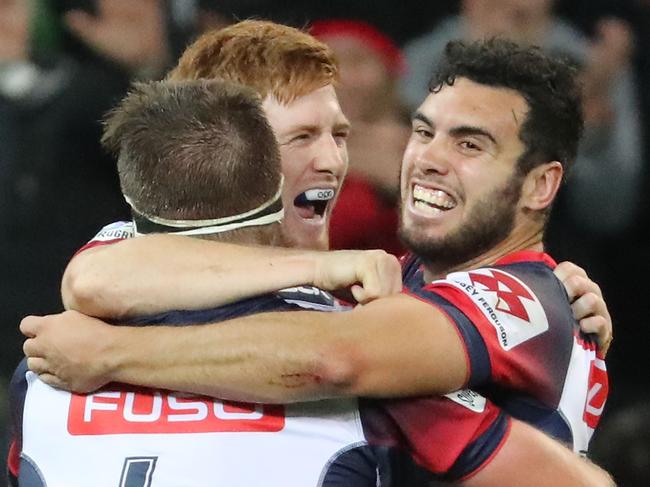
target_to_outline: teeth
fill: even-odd
[[[435,205],[436,207],[448,209],[455,207],[455,202],[447,193],[441,190],[431,190],[415,184],[413,191],[413,196],[417,207],[422,207],[422,203],[427,203],[430,205]]]
[[[433,215],[437,215],[441,213],[444,211],[440,209],[429,205],[426,203],[419,201],[415,201],[413,206],[423,211]]]

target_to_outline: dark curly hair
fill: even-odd
[[[467,43],[453,40],[447,44],[442,62],[430,82],[429,90],[435,94],[445,85],[452,86],[457,78],[465,78],[484,85],[513,89],[521,94],[528,103],[529,111],[519,135],[527,150],[519,159],[519,170],[523,175],[536,166],[552,160],[561,161],[567,174],[574,163],[584,124],[580,83],[578,83],[576,66],[562,59],[549,56],[536,46],[523,46],[504,39],[492,39]]]

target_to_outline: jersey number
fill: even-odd
[[[127,457],[125,459],[121,476],[119,487],[150,487],[154,470],[156,465],[157,457]]]

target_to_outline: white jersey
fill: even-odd
[[[258,405],[227,402],[205,397],[125,386],[88,395],[79,395],[51,388],[26,369],[24,361],[14,375],[12,382],[12,408],[23,416],[16,436],[22,438],[22,448],[15,446],[15,454],[20,453],[19,466],[10,464],[10,470],[18,474],[20,487],[167,487],[216,486],[315,487],[320,485],[328,470],[341,455],[366,445],[356,399],[341,399],[282,405]],[[313,309],[336,311],[347,309],[323,291],[310,287],[298,287],[213,309],[172,312],[142,318],[145,323],[206,323],[248,313],[274,310]]]
[[[331,400],[291,405],[245,405],[160,391],[114,390],[87,395],[76,395],[49,387],[31,372],[27,372],[27,392],[25,397],[20,478],[39,475],[42,487],[153,487],[228,486],[303,487],[318,486],[330,463],[347,450],[365,444],[357,407],[356,400]],[[40,485],[30,480],[29,487]]]

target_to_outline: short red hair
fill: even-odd
[[[331,49],[325,44],[307,33],[295,28],[267,21],[253,20],[246,20],[224,28],[205,33],[186,49],[175,68],[168,74],[168,78],[174,80],[189,80],[202,78],[227,80],[249,86],[258,92],[262,98],[272,94],[280,103],[288,103],[319,88],[335,82],[337,75],[337,65]]]

